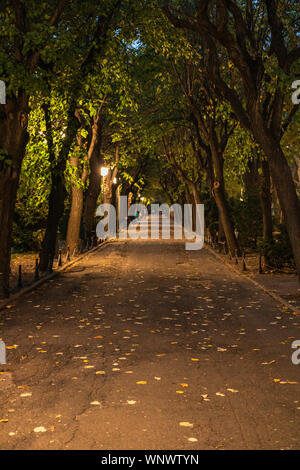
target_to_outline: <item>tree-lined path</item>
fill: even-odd
[[[122,241],[89,255],[69,271],[7,308],[0,316],[0,334],[9,346],[7,370],[11,371],[11,382],[5,374],[0,374],[0,448],[5,449],[246,449],[293,449],[299,447],[300,424],[299,367],[291,363],[291,342],[299,336],[299,318],[275,304],[273,300],[221,264],[206,249],[196,252],[185,251],[183,241]]]
[[[300,262],[300,77],[300,2],[295,0],[4,0],[0,2],[0,311],[0,363],[5,362],[5,341],[8,363],[0,368],[0,449],[195,449],[298,449],[300,441],[300,366],[292,364],[293,342],[300,340],[299,302]],[[187,251],[184,240],[158,240],[160,224],[172,205],[174,226],[188,225],[196,231],[199,218],[208,247],[198,251]],[[96,249],[107,238],[121,237],[122,229],[130,232],[139,213],[145,217],[139,230],[147,234],[146,216],[156,217],[157,232],[151,241],[121,241]],[[254,280],[283,297],[282,305],[254,286]],[[30,293],[23,289],[40,279],[43,285]],[[231,270],[229,260],[243,269]],[[62,266],[59,276],[48,275]]]

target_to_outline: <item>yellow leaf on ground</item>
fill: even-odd
[[[192,423],[188,422],[180,422],[179,425],[183,427],[188,427],[192,428],[194,425]]]

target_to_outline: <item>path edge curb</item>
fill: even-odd
[[[294,313],[296,313],[300,315],[300,309],[297,308],[290,305],[288,301],[287,301],[279,295],[274,293],[270,291],[265,287],[250,276],[243,272],[243,273],[225,260],[225,259],[213,250],[209,245],[205,244],[205,249],[211,253],[219,260],[223,262],[226,266],[232,270],[237,274],[241,277],[241,275],[248,280],[253,284],[278,303],[279,303],[285,306]]]
[[[24,288],[15,294],[12,295],[7,299],[1,302],[0,303],[0,312],[6,308],[8,304],[9,305],[20,298],[29,293],[35,290],[45,283],[53,279],[63,272],[77,263],[89,255],[98,250],[100,250],[108,246],[113,244],[123,242],[117,239],[116,240],[112,239],[113,240],[108,240],[86,252],[80,255],[63,266],[57,269],[50,274],[45,276],[39,280]]]

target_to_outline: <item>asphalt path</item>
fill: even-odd
[[[70,270],[9,306],[0,314],[0,335],[7,345],[7,364],[0,375],[0,449],[157,449],[300,449],[300,365],[294,365],[291,360],[293,339],[300,339],[299,316],[279,306],[268,296],[223,265],[208,250],[186,251],[183,241],[122,241],[90,254]]]

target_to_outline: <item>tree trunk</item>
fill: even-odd
[[[0,297],[7,297],[9,294],[9,282],[11,247],[11,238],[14,210],[21,166],[25,153],[26,145],[28,141],[27,127],[29,110],[28,103],[28,98],[23,92],[18,99],[12,99],[8,100],[6,105],[0,105],[0,152],[6,151],[4,159],[9,161],[0,160],[0,224],[1,228],[0,233]]]
[[[212,192],[214,196],[219,212],[219,215],[224,232],[228,248],[232,256],[238,255],[239,256],[241,255],[240,248],[237,239],[235,235],[234,227],[228,204],[227,202],[224,184],[223,169],[223,157],[222,153],[217,150],[216,144],[212,138],[210,142],[212,164],[215,172],[215,180],[213,184]]]
[[[77,146],[74,150],[74,154],[69,157],[70,165],[74,173],[71,179],[71,208],[68,220],[66,243],[70,251],[70,255],[73,256],[78,252],[78,248],[80,235],[80,229],[83,206],[83,187],[81,184],[85,183],[88,172],[86,167],[87,161],[84,161],[82,165],[79,160],[80,159],[79,154],[80,150],[83,149],[84,143],[84,139],[80,132],[77,136]],[[81,116],[77,115],[81,125],[80,130],[84,130],[84,127]]]
[[[270,161],[270,171],[277,191],[285,222],[289,235],[290,240],[293,251],[298,276],[300,282],[300,203],[297,196],[290,169],[284,155],[280,159],[280,154],[278,151],[279,157],[276,162],[274,161]]]
[[[64,172],[56,167],[52,172],[52,176],[51,189],[49,199],[49,204],[46,229],[40,254],[40,262],[39,267],[41,271],[46,271],[49,265],[49,260],[53,261],[55,256],[58,225],[60,220],[64,212],[64,202],[66,193],[65,186]]]
[[[232,220],[227,202],[223,185],[219,181],[215,181],[214,184],[213,192],[217,206],[219,211],[219,215],[224,232],[228,248],[232,256],[235,256],[237,253],[240,257],[240,249],[235,235],[234,228]]]
[[[115,165],[113,169],[109,169],[108,175],[105,178],[104,198],[104,202],[108,204],[112,204],[116,209],[116,196],[117,182],[114,182],[117,176],[118,170],[117,164],[119,161],[119,144],[116,145],[115,158]]]
[[[112,204],[116,209],[116,196],[117,184],[113,182],[116,174],[116,170],[110,170],[106,178],[105,176],[105,184],[104,199],[104,203],[108,204]]]
[[[107,176],[105,177],[104,184],[104,201],[102,201],[106,204],[112,204],[113,194],[113,185],[112,174],[112,170],[110,169]]]
[[[206,164],[204,168],[207,178],[207,180],[219,211],[219,219],[225,235],[228,249],[232,256],[241,255],[239,244],[235,235],[234,226],[227,201],[225,188],[223,170],[224,164],[223,151],[224,153],[228,140],[229,134],[222,144],[219,140],[215,126],[215,122],[211,121],[207,129],[203,125],[197,108],[193,107],[195,118],[194,122],[196,125],[197,137],[199,146],[205,156]],[[208,146],[204,145],[202,140],[200,130],[207,136]]]
[[[247,165],[247,169],[243,176],[244,185],[245,189],[245,193],[248,198],[253,198],[254,196],[257,200],[259,197],[259,189],[257,183],[259,178],[258,173],[258,161],[259,157],[253,153],[253,156],[251,160],[250,159]]]
[[[190,188],[191,192],[191,196],[193,200],[192,207],[192,225],[193,231],[195,231],[197,227],[196,226],[196,206],[199,204],[201,204],[199,196],[196,185],[195,184],[191,182],[192,183],[188,183],[188,185]]]
[[[260,178],[261,182],[260,187],[260,200],[262,213],[263,229],[263,241],[269,245],[273,240],[273,231],[272,208],[271,186],[270,177],[268,161],[264,160],[261,162],[262,174]],[[272,262],[265,252],[262,260],[265,268],[272,267]]]
[[[83,195],[84,187],[88,174],[88,168],[87,168],[89,157],[89,151],[82,165],[80,162],[78,153],[84,146],[84,141],[83,136],[79,133],[77,136],[77,147],[74,152],[74,155],[70,156],[70,165],[74,171],[74,175],[71,179],[72,183],[71,190],[71,208],[68,220],[67,235],[66,240],[71,256],[77,255],[80,236],[80,230],[83,207]],[[81,130],[85,128],[80,116],[81,126]]]
[[[220,215],[220,211],[219,211],[218,228],[218,240],[219,242],[223,242],[226,239],[224,230],[221,219]]]
[[[80,187],[75,178],[72,182],[72,198],[71,209],[68,222],[67,237],[67,244],[69,247],[71,255],[78,251],[81,224],[83,209],[84,190],[90,171],[90,162],[93,156],[98,156],[100,152],[100,139],[101,131],[100,112],[102,108],[101,104],[98,109],[97,114],[93,119],[93,123],[89,128],[89,140],[87,153],[82,164],[79,161],[79,156],[72,156],[70,159],[71,166],[75,169],[77,178],[80,180]],[[87,145],[80,134],[77,139],[79,148]],[[78,112],[78,118],[81,124],[81,128],[84,129],[86,123]],[[100,168],[93,168],[100,176]],[[89,237],[91,236],[92,228],[94,227],[90,227]],[[96,199],[95,204],[98,203]]]
[[[262,212],[263,224],[263,240],[266,242],[272,242],[273,238],[273,230],[272,211],[272,207],[271,188],[269,166],[267,161],[262,161],[261,165],[262,171],[260,190],[260,196]]]
[[[187,184],[185,184],[185,204],[189,204],[191,205],[193,204],[193,200],[189,190]]]
[[[0,297],[9,297],[9,280],[10,268],[11,246],[11,240],[12,226],[14,211],[17,190],[19,177],[19,170],[9,167],[2,170],[0,174],[0,224],[1,228],[0,235]]]
[[[292,176],[291,170],[278,141],[269,134],[265,133],[261,125],[260,128],[256,128],[256,138],[268,159],[271,176],[277,192],[291,244],[299,280],[300,282],[300,202],[297,195],[295,185]]]
[[[95,132],[95,141],[93,150],[91,154],[90,161],[90,171],[88,188],[86,192],[83,219],[84,237],[86,239],[90,237],[92,232],[95,231],[95,213],[97,205],[98,198],[101,190],[101,175],[100,170],[103,163],[103,158],[101,154],[102,134],[102,124],[99,119],[97,128],[92,131]]]
[[[97,205],[98,198],[100,194],[101,188],[101,175],[100,170],[102,162],[102,158],[99,151],[99,153],[94,152],[90,162],[90,170],[89,185],[86,193],[84,213],[83,219],[84,231],[84,236],[86,239],[91,236],[92,231],[95,230],[95,213]]]
[[[67,120],[67,129],[65,133],[65,138],[59,155],[55,158],[51,144],[51,142],[49,147],[49,136],[51,138],[51,122],[47,113],[45,115],[47,128],[49,152],[50,158],[52,165],[51,174],[52,178],[46,229],[40,254],[40,270],[45,271],[49,265],[49,262],[54,260],[59,222],[64,212],[64,203],[66,195],[64,171],[65,173],[66,164],[70,148],[75,138],[79,124],[78,120],[75,115],[76,109],[76,101],[74,98],[70,104]]]
[[[83,207],[83,188],[72,185],[72,198],[71,209],[68,222],[67,237],[67,246],[69,247],[71,256],[78,252],[78,250],[80,235],[81,219]]]

